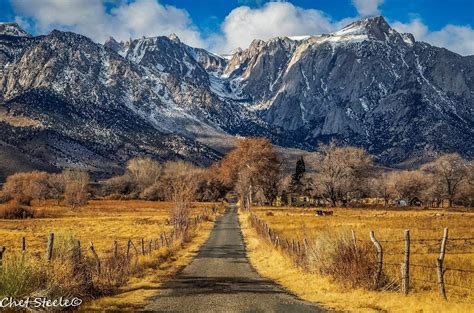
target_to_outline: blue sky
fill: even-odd
[[[273,2],[261,0],[215,0],[203,1],[181,0],[0,0],[0,21],[17,21],[23,27],[35,35],[47,33],[55,28],[78,32],[90,37],[97,42],[104,42],[110,35],[119,40],[126,40],[131,37],[166,35],[174,32],[185,42],[191,45],[203,47],[219,52],[227,52],[239,46],[245,48],[253,38],[264,39],[282,35],[302,35],[326,33],[336,30],[357,19],[375,15],[384,15],[393,27],[400,31],[413,33],[418,40],[423,40],[438,46],[442,46],[465,55],[474,53],[474,0],[452,0],[448,1],[432,0],[298,0]]]

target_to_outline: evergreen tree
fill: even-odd
[[[295,171],[292,175],[292,178],[290,186],[290,191],[293,192],[302,192],[303,186],[302,179],[306,171],[305,167],[305,163],[302,155],[299,160],[297,160],[296,164]]]

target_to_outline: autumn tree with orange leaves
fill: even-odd
[[[263,138],[247,138],[239,140],[236,147],[218,165],[219,178],[222,184],[229,189],[233,189],[239,194],[242,206],[248,209],[252,203],[252,196],[256,191],[261,190],[269,202],[273,201],[277,195],[280,178],[280,171],[281,163],[277,153],[270,141]]]

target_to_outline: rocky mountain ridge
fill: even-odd
[[[265,41],[255,40],[246,50],[238,50],[229,58],[183,44],[176,35],[143,38],[122,42],[110,39],[103,45],[95,43],[86,37],[68,32],[54,31],[44,36],[31,36],[14,23],[0,25],[0,147],[10,155],[24,155],[32,167],[42,166],[50,168],[81,167],[106,175],[118,171],[129,158],[138,155],[146,155],[159,159],[187,159],[205,165],[219,158],[230,147],[237,136],[265,136],[281,146],[314,149],[320,143],[335,139],[341,142],[366,147],[382,164],[393,165],[413,159],[420,160],[436,152],[455,151],[472,158],[474,154],[474,57],[463,57],[447,50],[416,41],[412,35],[397,33],[381,16],[358,21],[334,33],[316,36],[280,37]]]

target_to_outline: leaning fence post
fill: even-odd
[[[53,255],[54,241],[54,233],[50,233],[48,238],[47,251],[47,260],[48,262],[52,260]]]
[[[410,232],[407,228],[407,230],[405,230],[405,244],[404,261],[401,265],[402,277],[402,286],[401,290],[406,296],[409,292],[409,283],[410,277],[409,278],[409,273],[410,245]]]
[[[24,237],[22,237],[21,244],[21,252],[24,253],[26,252],[26,238]]]
[[[2,266],[3,254],[5,252],[6,248],[3,246],[1,246],[0,249],[0,267]]]
[[[139,253],[137,248],[133,242],[133,241],[130,240],[130,243],[134,250],[135,254],[135,266],[138,262],[138,257]]]
[[[126,256],[127,259],[131,258],[130,257],[130,253],[131,245],[132,243],[130,239],[129,239],[127,243]]]
[[[355,231],[353,229],[351,230],[353,243],[355,249],[357,249],[357,244]]]
[[[96,261],[97,274],[98,272],[99,276],[101,272],[101,267],[100,260],[95,250],[94,246],[92,242],[90,242],[90,250],[92,254]]]
[[[382,247],[380,243],[375,237],[374,231],[370,231],[370,238],[374,245],[376,249],[377,253],[377,272],[375,278],[375,288],[379,288],[379,286],[382,274],[383,258],[383,251]]]
[[[114,258],[117,258],[118,256],[118,244],[116,240],[114,240],[113,246],[113,250]]]
[[[444,274],[443,265],[446,248],[446,246],[448,238],[448,228],[445,228],[444,231],[440,249],[440,254],[438,258],[437,259],[437,272],[438,276],[439,290],[440,294],[443,299],[447,300],[447,299],[444,282]]]
[[[77,244],[77,260],[80,261],[82,257],[81,252],[81,243],[78,239]]]

